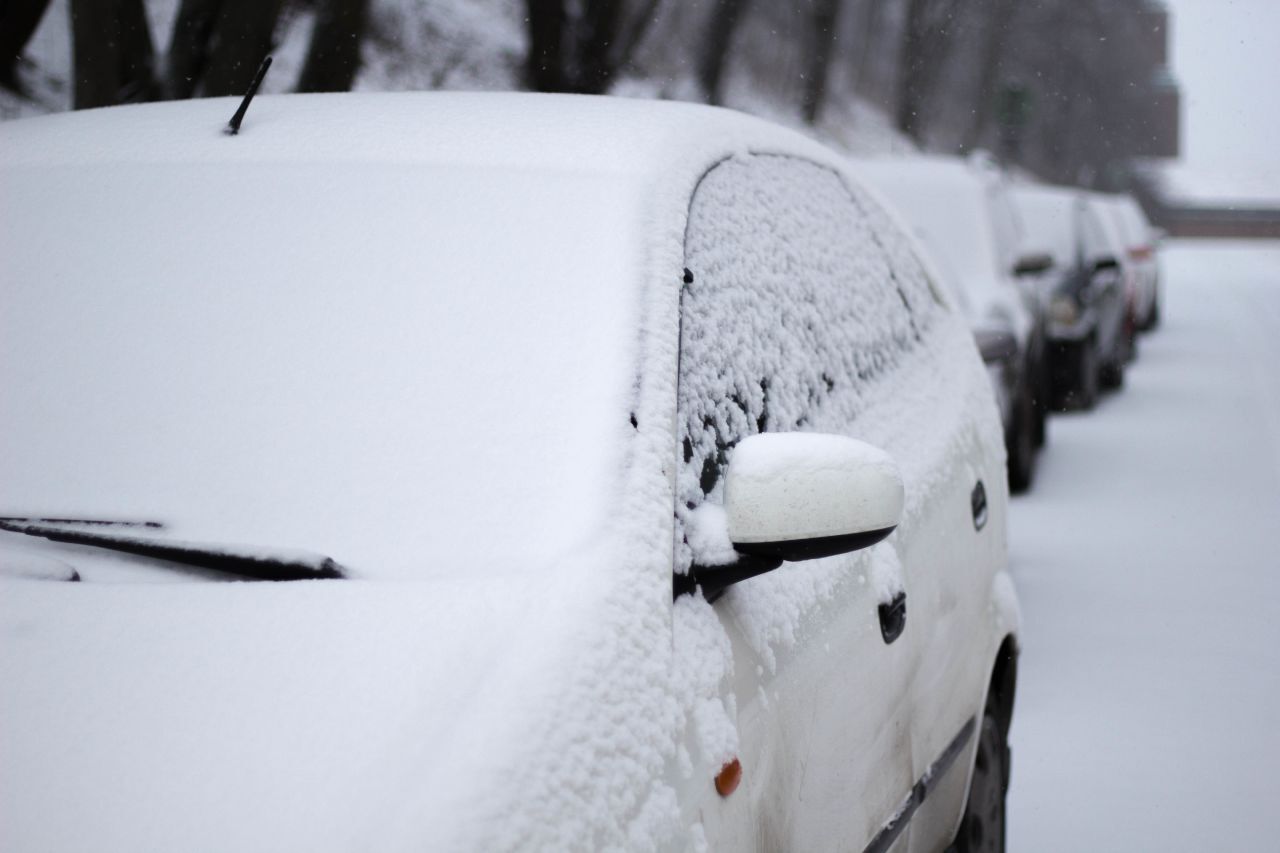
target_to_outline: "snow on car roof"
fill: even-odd
[[[213,98],[86,110],[0,124],[0,146],[5,166],[59,162],[351,162],[480,164],[587,171],[646,173],[689,165],[697,168],[710,151],[722,156],[743,147],[775,145],[829,161],[831,152],[802,135],[736,111],[678,102],[551,94],[426,92],[418,93],[357,93],[259,96],[252,101],[239,136],[229,137],[223,131],[240,98]]]

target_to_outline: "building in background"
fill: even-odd
[[[1169,11],[1161,0],[1143,0],[1139,15],[1135,51],[1144,72],[1137,83],[1142,89],[1137,100],[1139,114],[1135,117],[1140,131],[1134,138],[1137,149],[1132,152],[1135,156],[1151,158],[1177,158],[1180,153],[1181,94],[1169,62]]]

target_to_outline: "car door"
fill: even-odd
[[[820,431],[859,436],[858,417],[922,337],[935,297],[920,267],[903,275],[892,264],[862,204],[835,171],[786,156],[755,155],[730,158],[708,171],[692,199],[686,236],[677,422],[677,500],[676,571],[714,559],[715,526],[722,521],[723,474],[737,441],[763,431]],[[893,537],[871,550],[791,565],[734,587],[714,604],[715,616],[732,646],[733,671],[726,704],[736,710],[742,783],[736,794],[705,801],[700,817],[709,841],[720,850],[863,850],[885,836],[885,827],[909,800],[915,779],[911,742],[912,698],[919,651],[910,620],[899,634],[893,623],[893,603],[911,598],[911,572],[904,572]]]
[[[1122,266],[1113,271],[1108,270],[1099,275],[1093,275],[1088,285],[1090,298],[1098,315],[1098,349],[1103,359],[1109,361],[1117,360],[1122,349],[1126,308],[1126,293]],[[1120,248],[1111,242],[1103,216],[1105,212],[1099,210],[1097,204],[1084,199],[1080,207],[1080,236],[1085,269],[1090,270],[1097,261],[1109,260],[1122,265],[1123,259],[1118,256]]]

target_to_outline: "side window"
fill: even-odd
[[[1104,226],[1099,220],[1096,210],[1086,203],[1081,206],[1081,224],[1082,242],[1085,264],[1092,263],[1101,258],[1113,256],[1115,252],[1108,237]]]
[[[987,189],[988,204],[995,238],[997,258],[997,268],[1001,274],[1007,274],[1011,272],[1018,255],[1022,250],[1022,231],[1018,217],[1003,188],[997,184]]]
[[[757,155],[730,159],[708,171],[692,199],[684,249],[688,274],[681,298],[681,344],[678,401],[678,512],[683,522],[706,501],[720,504],[728,451],[741,439],[757,432],[807,430],[848,433],[863,404],[866,391],[921,341],[939,307],[928,278],[906,239],[878,206],[827,168],[790,157]],[[678,550],[678,571],[686,569],[692,556],[687,545]]]

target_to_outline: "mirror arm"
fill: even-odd
[[[776,569],[784,562],[780,557],[741,554],[734,563],[715,566],[692,566],[686,575],[673,575],[673,599],[685,593],[692,593],[698,587],[702,588],[704,596],[708,602],[713,602],[720,597],[729,586]]]
[[[739,558],[733,563],[715,566],[692,565],[686,575],[673,575],[673,600],[686,593],[693,593],[697,587],[701,587],[707,602],[714,602],[729,586],[778,568],[784,560],[797,561],[832,556],[866,548],[883,540],[896,529],[895,525],[882,529],[846,535],[773,543],[734,543]]]

